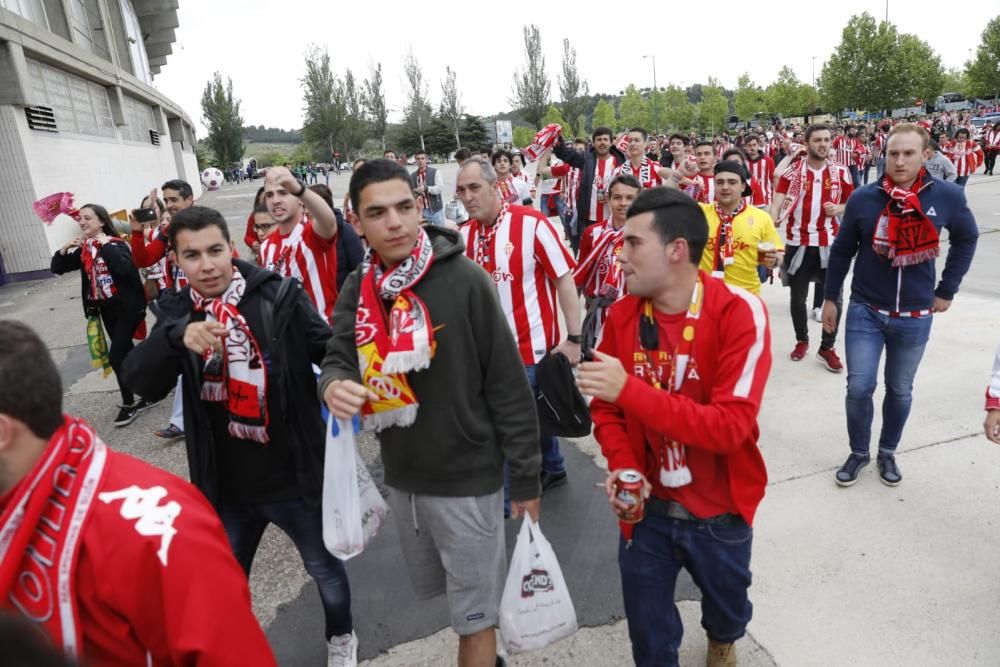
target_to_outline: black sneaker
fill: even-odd
[[[134,403],[132,407],[134,407],[139,413],[149,407],[153,406],[156,402],[149,401],[143,398],[139,398],[139,400]]]
[[[132,423],[138,417],[139,409],[135,404],[131,406],[122,406],[120,409],[118,414],[113,423],[115,427],[123,427]]]
[[[870,456],[851,453],[846,461],[843,465],[837,472],[835,478],[836,482],[839,486],[846,487],[852,486],[857,480],[861,470],[870,463]]]
[[[898,486],[902,482],[902,477],[898,467],[892,454],[880,455],[877,458],[877,464],[879,471],[879,479],[886,485],[892,487]]]
[[[542,471],[541,476],[541,485],[543,494],[547,491],[555,487],[565,484],[567,481],[567,475],[565,471],[558,473],[550,473]]]

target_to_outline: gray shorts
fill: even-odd
[[[391,487],[388,502],[398,527],[402,549],[414,590],[419,597],[428,598],[446,593],[453,631],[460,635],[470,635],[498,624],[498,611],[506,574],[506,559],[502,488],[484,496],[454,497],[416,495]]]

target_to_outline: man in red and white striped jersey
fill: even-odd
[[[744,148],[748,161],[747,167],[751,175],[752,197],[752,205],[765,208],[770,207],[773,197],[773,181],[775,165],[771,158],[763,154],[759,137],[755,134],[749,134],[744,141]]]
[[[491,276],[497,287],[502,309],[516,341],[531,385],[536,394],[535,365],[549,352],[564,354],[574,366],[581,358],[581,310],[572,271],[576,264],[552,223],[533,208],[499,201],[495,194],[497,176],[491,165],[484,160],[470,159],[464,163],[457,177],[456,193],[469,213],[470,219],[461,229],[467,256],[482,266]],[[566,481],[565,465],[556,438],[541,436],[543,491]],[[569,334],[561,344],[557,307],[561,308]],[[505,496],[505,509],[509,509],[509,501]]]
[[[843,129],[838,128],[837,133],[832,142],[832,148],[834,152],[833,160],[839,164],[849,168],[852,178],[852,183],[856,188],[858,184],[855,178],[854,159],[854,152],[857,144],[856,129],[852,124]]]
[[[985,155],[985,168],[984,175],[993,175],[995,164],[997,157],[1000,152],[1000,121],[995,124],[986,123],[983,129],[982,138]]]
[[[337,256],[335,239],[337,230],[336,215],[320,195],[310,190],[283,166],[268,168],[265,180],[265,203],[279,229],[263,241],[260,248],[262,266],[284,277],[292,277],[301,281],[310,299],[321,316],[329,323],[337,293]]]
[[[998,348],[994,361],[991,379],[986,391],[986,406],[987,416],[984,424],[985,434],[990,441],[996,444],[1000,444],[1000,348]]]
[[[632,175],[644,189],[663,185],[663,178],[659,171],[663,168],[656,161],[652,160],[644,153],[648,139],[648,132],[640,127],[635,127],[628,131],[628,147],[627,160],[612,173],[614,177],[623,174]],[[610,181],[607,193],[610,199]]]
[[[958,175],[955,183],[964,188],[969,178],[982,164],[984,160],[984,153],[982,147],[976,142],[970,140],[969,129],[961,128],[955,132],[954,140],[942,145],[942,152],[951,159],[956,168]]]
[[[695,184],[693,189],[685,189],[684,191],[691,195],[697,202],[709,204],[715,202],[715,194],[714,167],[716,163],[716,152],[712,141],[704,140],[695,143],[694,153],[698,169],[698,173],[691,178]]]
[[[790,309],[797,342],[790,356],[793,361],[801,361],[808,350],[808,319],[806,301],[810,282],[824,283],[832,243],[839,229],[839,217],[843,214],[844,206],[853,189],[853,181],[846,166],[829,160],[832,136],[829,126],[818,124],[807,128],[805,135],[805,157],[797,157],[779,178],[770,211],[777,225],[785,230],[786,252],[783,268],[783,278],[791,288]],[[824,329],[817,357],[831,372],[842,372],[843,366],[834,348],[837,331],[835,326],[831,332]],[[837,301],[837,323],[840,318],[841,304]]]

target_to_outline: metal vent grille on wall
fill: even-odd
[[[52,108],[45,106],[34,106],[30,107],[26,107],[25,111],[28,123],[30,129],[51,132],[58,132],[54,113]]]
[[[158,146],[160,145],[160,134],[155,130],[149,130],[149,136],[151,144]]]

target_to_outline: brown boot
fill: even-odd
[[[707,667],[736,667],[737,663],[736,656],[736,652],[734,643],[724,643],[709,639],[706,663]]]

